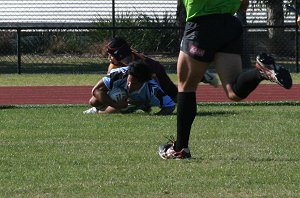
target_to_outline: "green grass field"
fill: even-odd
[[[198,107],[198,112],[192,129],[190,145],[192,153],[194,159],[187,161],[170,161],[161,159],[157,153],[158,145],[167,141],[164,136],[175,135],[176,129],[176,115],[162,116],[147,115],[143,113],[104,115],[83,115],[82,111],[86,109],[86,105],[62,106],[21,106],[1,107],[0,112],[1,119],[0,124],[0,197],[299,197],[300,170],[300,137],[299,133],[300,107],[299,102],[289,103],[225,104],[215,104],[201,103]]]
[[[14,74],[0,74],[0,86],[32,86],[55,85],[90,85],[92,86],[97,83],[100,78],[104,76],[104,74],[20,74],[22,75]],[[292,73],[293,82],[296,83],[300,83],[300,73]],[[174,81],[173,82],[177,83],[177,79],[176,74],[169,74],[170,78]],[[263,83],[270,83],[267,81],[263,81]]]
[[[165,136],[176,135],[176,115],[162,116],[148,115],[144,113],[101,115],[83,115],[82,111],[87,109],[88,105],[42,105],[0,106],[0,197],[137,197],[152,197],[156,198],[167,197],[209,197],[300,197],[299,185],[300,181],[300,124],[300,102],[272,102],[268,103],[199,103],[197,115],[192,130],[190,143],[193,159],[188,161],[170,161],[161,159],[157,153],[158,144],[167,142]],[[21,75],[0,75],[0,86],[59,85],[94,85],[100,75],[85,75],[23,74]],[[299,83],[300,75],[293,74],[294,82]],[[176,80],[176,76],[172,73],[171,78]]]

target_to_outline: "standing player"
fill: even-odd
[[[94,107],[84,112],[85,114],[98,113],[102,114],[105,113],[109,113],[124,112],[124,109],[127,109],[126,112],[133,110],[141,109],[147,112],[150,112],[152,106],[156,106],[162,108],[156,115],[165,115],[170,114],[174,111],[175,107],[175,102],[167,95],[163,91],[160,87],[155,80],[151,79],[151,73],[146,69],[144,64],[138,61],[139,62],[135,61],[130,63],[128,67],[123,67],[112,70],[110,74],[99,81],[94,87],[92,91],[92,96],[90,100],[90,105]],[[108,92],[116,87],[126,90],[128,94],[128,98],[123,101],[115,102],[109,97]],[[133,108],[128,110],[128,104],[130,104]]]
[[[238,10],[246,12],[247,7],[249,3],[248,0],[184,0],[184,3],[187,15],[186,20],[187,21],[179,55],[177,67],[178,83],[177,116],[177,136],[175,140],[169,144],[164,144],[159,146],[159,155],[164,159],[191,159],[191,154],[189,148],[189,140],[191,128],[197,111],[195,91],[199,82],[202,78],[210,63],[215,62],[217,72],[219,76],[225,92],[228,98],[234,101],[239,101],[247,97],[259,84],[263,80],[269,80],[278,84],[289,90],[292,85],[292,80],[290,74],[286,69],[275,64],[274,59],[270,56],[264,53],[257,56],[256,61],[256,68],[247,71],[242,73],[242,63],[241,59],[242,45],[242,27],[239,19],[233,16]]]

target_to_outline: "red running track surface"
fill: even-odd
[[[32,104],[88,104],[89,99],[91,95],[92,86],[35,86],[13,87],[8,87],[2,86],[0,89],[0,105],[9,105]],[[252,92],[248,98],[244,100],[249,102],[268,101],[300,101],[300,84],[295,84],[289,91],[275,84],[262,84],[253,92]],[[215,88],[211,86],[207,85],[200,85],[197,90],[197,102],[231,102],[225,95],[225,93],[221,87]]]

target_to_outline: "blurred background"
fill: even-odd
[[[176,62],[185,21],[185,14],[181,0],[85,0],[10,0],[0,1],[0,73],[105,73],[108,65],[107,56],[105,46],[110,39],[116,36],[120,36],[126,39],[133,48],[161,62],[171,74],[176,72]],[[278,64],[282,64],[292,72],[299,72],[299,32],[296,22],[297,18],[296,14],[286,9],[287,4],[299,9],[300,0],[251,0],[247,13],[237,13],[236,15],[242,22],[244,26],[244,50],[243,54],[244,70],[254,66],[256,54],[263,52],[271,53],[276,59]],[[214,70],[213,64],[210,69]]]

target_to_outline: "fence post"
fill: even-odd
[[[17,73],[20,74],[21,74],[21,30],[19,27],[17,30]]]
[[[296,57],[295,56],[296,62],[296,72],[299,73],[299,62],[298,64],[299,60],[299,44],[298,46],[299,42],[299,38],[298,37],[299,33],[299,29],[300,28],[296,27],[296,33],[295,44],[296,48],[295,52],[296,51],[295,55]]]
[[[295,59],[296,57],[296,72],[299,73],[299,49],[300,51],[299,46],[299,29],[298,24],[296,27],[296,36],[295,40],[296,50],[295,49],[296,53],[295,55],[296,55]],[[299,10],[300,9],[299,6],[299,2],[297,1],[296,0],[295,5],[296,10]],[[298,16],[296,12],[295,20],[296,24],[297,24],[297,22]]]
[[[115,20],[115,0],[112,0],[112,19],[113,33],[113,38],[114,38],[116,34],[116,30],[115,25],[116,27]]]

